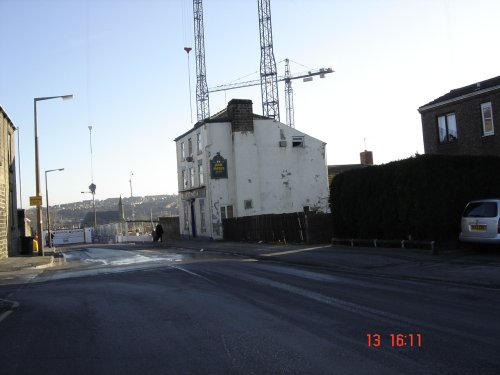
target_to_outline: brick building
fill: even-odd
[[[0,259],[18,254],[19,252],[19,235],[17,221],[17,199],[14,147],[14,133],[16,129],[14,125],[0,105]]]
[[[421,115],[425,154],[451,154],[492,155],[500,156],[500,130],[495,131],[495,125],[500,127],[500,76],[453,90],[423,106],[418,109]]]

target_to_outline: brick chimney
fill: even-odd
[[[362,165],[373,165],[373,153],[370,151],[364,150],[366,151],[361,152],[360,155],[360,161]]]
[[[232,99],[228,104],[227,108],[227,112],[228,116],[231,121],[232,125],[232,132],[253,132],[254,128],[253,123],[253,104],[251,100],[237,99]]]

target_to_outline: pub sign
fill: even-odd
[[[227,159],[225,159],[221,156],[219,152],[217,152],[217,153],[212,159],[210,162],[210,166],[211,176],[212,179],[227,178],[228,178],[227,169]]]

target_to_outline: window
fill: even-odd
[[[233,206],[231,205],[225,207],[221,207],[221,220],[228,218],[232,218],[233,216]]]
[[[195,180],[194,168],[192,167],[189,168],[190,183],[190,187],[194,187],[195,183],[194,178]]]
[[[204,184],[203,169],[203,162],[202,160],[198,160],[198,172],[199,184],[200,186]]]
[[[453,142],[457,140],[457,130],[455,114],[451,113],[446,115],[440,116],[438,118],[439,143],[448,143]]]
[[[184,142],[181,142],[180,146],[181,154],[181,160],[184,160],[185,158],[185,146]]]
[[[487,218],[496,217],[498,213],[497,202],[473,202],[468,204],[464,212],[463,216],[471,218]]]
[[[197,153],[200,154],[202,153],[203,149],[202,138],[201,133],[197,133]]]
[[[188,187],[188,183],[187,172],[186,170],[182,170],[181,175],[182,173],[182,189],[187,189]]]
[[[200,220],[201,232],[206,232],[206,228],[205,213],[205,204],[204,199],[199,199],[200,213]]]
[[[252,201],[253,200],[244,200],[244,208],[247,209],[252,209],[253,206]]]
[[[192,144],[192,140],[190,137],[188,140],[188,156],[192,156],[193,154]]]
[[[302,136],[293,136],[292,139],[292,147],[304,147],[304,137]]]
[[[481,104],[482,119],[483,127],[483,135],[486,136],[493,135],[494,133],[494,126],[493,122],[492,111],[491,102],[487,102],[489,103],[485,103]]]

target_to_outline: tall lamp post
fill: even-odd
[[[96,209],[95,204],[95,193],[96,185],[92,183],[89,187],[89,190],[91,191],[83,191],[80,193],[85,194],[92,194],[93,209],[94,221],[94,236],[96,235],[97,227]]]
[[[47,175],[49,172],[58,171],[62,171],[65,169],[63,168],[59,168],[61,169],[56,169],[46,170],[45,173],[46,196],[47,225],[48,246],[50,249],[52,246],[52,240],[50,228],[50,222],[49,205],[48,184],[48,180]]]
[[[36,184],[36,196],[39,197],[40,195],[40,179],[39,156],[38,136],[37,121],[37,102],[40,101],[55,99],[60,98],[64,100],[72,99],[74,95],[61,95],[63,96],[39,97],[34,99],[34,123],[35,145],[35,162]],[[38,252],[40,256],[44,256],[44,249],[42,235],[43,230],[42,225],[42,206],[38,204],[36,209],[37,223],[37,232],[39,241],[38,242]]]

